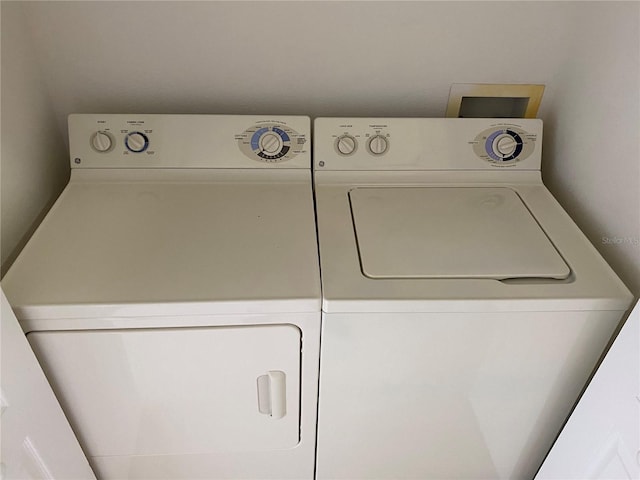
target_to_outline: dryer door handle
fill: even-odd
[[[286,414],[286,376],[284,372],[275,370],[273,371],[268,371],[266,375],[259,376],[257,379],[258,401],[258,408],[260,413],[269,415],[274,419],[282,419]]]

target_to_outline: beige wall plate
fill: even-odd
[[[450,91],[449,99],[446,113],[446,117],[489,117],[536,118],[537,112],[541,102],[544,90],[544,85],[530,84],[453,84]]]

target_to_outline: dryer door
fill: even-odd
[[[290,448],[299,443],[300,361],[301,330],[291,325],[252,326],[39,332],[32,333],[27,336],[88,456],[186,454]]]

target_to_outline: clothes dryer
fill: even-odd
[[[314,175],[323,290],[323,318],[319,399],[317,479],[416,479],[471,478],[530,479],[534,476],[633,297],[544,186],[541,179],[542,121],[517,119],[318,118],[314,125]]]
[[[308,117],[184,115],[82,115],[69,116],[72,179],[2,281],[3,287],[92,466],[99,479],[194,478],[312,478],[314,466],[320,311],[320,286],[312,192]]]

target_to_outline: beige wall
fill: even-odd
[[[67,154],[43,77],[44,73],[36,59],[30,35],[23,17],[21,5],[1,3],[1,133],[0,196],[1,234],[0,245],[3,274],[15,257],[64,186],[68,178]]]
[[[549,83],[570,58],[572,32],[577,26],[573,4],[537,2],[264,2],[28,2],[26,8],[30,27],[62,130],[66,114],[72,111],[211,113],[273,113],[320,115],[377,115],[444,116],[450,85],[455,82],[502,82]]]
[[[34,50],[21,60],[33,70],[41,69],[44,84],[32,85],[37,97],[39,129],[56,127],[60,133],[56,141],[66,141],[66,115],[72,112],[222,113],[260,113],[368,116],[444,116],[450,84],[467,82],[540,83],[548,85],[539,115],[547,122],[545,148],[545,178],[598,248],[639,294],[640,248],[626,244],[603,245],[601,238],[606,235],[636,238],[639,219],[633,215],[639,187],[637,146],[638,130],[632,111],[637,102],[638,48],[638,3],[592,2],[75,2],[23,2],[28,32],[15,32],[32,39]],[[12,172],[26,155],[20,151],[5,158],[4,141],[8,131],[3,124],[3,169],[9,169],[5,183],[22,192],[42,174],[33,168],[21,176]],[[614,168],[604,168],[602,152],[623,148]],[[6,207],[10,219],[28,216],[22,201]],[[20,245],[21,229],[7,232],[7,245]],[[5,72],[5,11],[17,14],[3,2],[3,83]],[[5,108],[3,84],[3,113],[20,116],[24,108],[18,104]],[[17,132],[29,131],[33,119],[22,119],[13,127]],[[11,42],[9,55],[22,59],[21,46]],[[27,134],[20,132],[14,144],[24,146],[30,143]],[[46,195],[39,193],[28,203],[45,205]],[[28,155],[38,165],[44,160],[41,146],[40,152]],[[613,111],[610,102],[613,93],[622,110]],[[59,184],[59,173],[50,176],[53,191]],[[49,117],[48,97],[53,107],[55,122]],[[58,173],[57,153],[50,160]],[[611,201],[626,208],[610,208]],[[25,83],[35,82],[28,73]],[[621,114],[624,121],[611,122]],[[610,69],[602,73],[603,61]],[[47,131],[49,142],[56,135]],[[598,149],[591,148],[598,136]]]
[[[597,2],[588,4],[575,16],[579,26],[573,41],[571,56],[553,78],[553,104],[547,108],[543,177],[552,192],[635,295],[640,295],[640,2]]]

